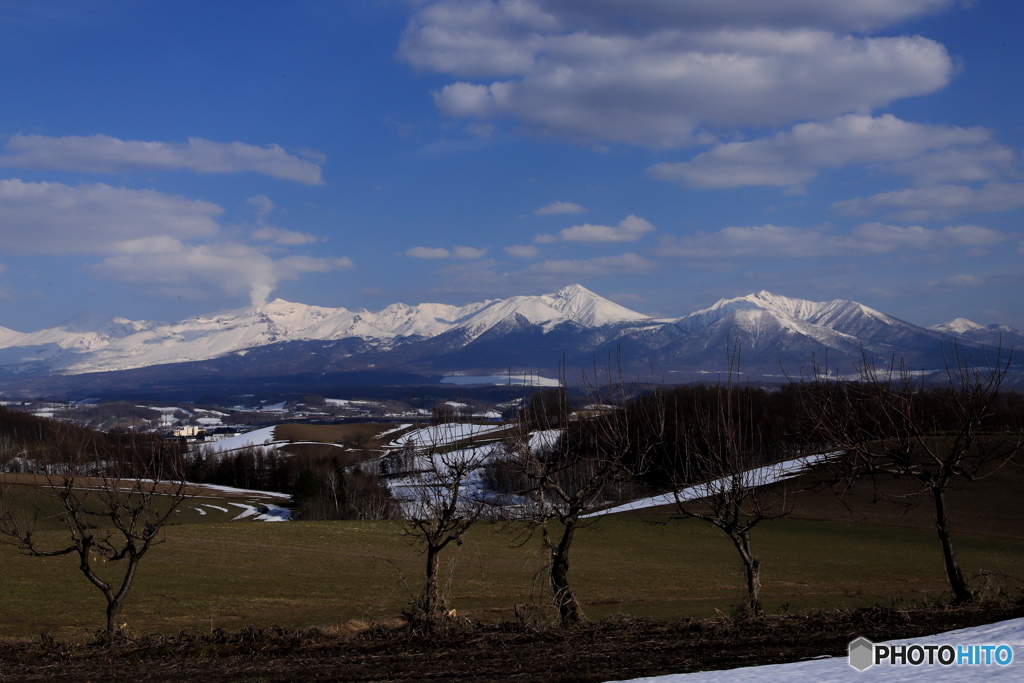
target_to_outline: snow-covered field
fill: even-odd
[[[964,645],[1005,644],[1014,650],[1014,662],[1008,665],[958,665],[945,666],[937,665],[901,666],[877,665],[860,672],[850,666],[847,657],[826,658],[786,664],[631,679],[627,682],[617,681],[608,683],[765,683],[777,681],[788,683],[803,683],[877,681],[892,683],[987,681],[1009,682],[1024,680],[1024,661],[1017,658],[1024,658],[1024,618],[976,627],[957,630],[927,637],[886,642],[885,645],[936,644]]]
[[[419,449],[444,446],[496,433],[508,429],[508,425],[484,425],[465,423],[450,423],[421,428],[403,435],[389,446],[398,447],[409,445]]]
[[[236,450],[252,446],[267,446],[278,442],[275,438],[274,433],[275,427],[272,426],[228,437],[218,441],[204,442],[201,447],[218,453]]]
[[[812,455],[770,465],[745,472],[743,476],[745,486],[752,487],[765,485],[797,476],[812,466],[838,454],[838,452]],[[680,502],[708,497],[720,489],[724,480],[717,480],[683,489],[676,493],[672,492],[631,502],[587,516],[591,517],[614,513],[633,512],[649,508],[676,503],[677,495]]]

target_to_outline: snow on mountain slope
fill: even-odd
[[[858,339],[873,339],[880,336],[890,336],[894,333],[904,335],[908,333],[928,338],[932,337],[939,338],[934,332],[908,323],[853,301],[838,299],[826,302],[815,302],[774,295],[766,291],[731,299],[721,299],[712,306],[679,319],[674,323],[682,330],[695,331],[709,327],[737,311],[752,310],[764,310],[778,319],[783,326],[791,326],[793,321],[799,321]]]
[[[552,308],[571,320],[585,327],[590,328],[622,322],[649,319],[649,317],[626,308],[597,295],[576,283],[554,293],[538,297]]]
[[[13,330],[4,327],[0,327],[0,347],[2,347],[7,340],[16,337],[20,336],[23,334]]]
[[[856,362],[863,352],[879,358],[898,357],[941,368],[941,345],[957,337],[972,345],[1024,347],[1024,333],[1002,326],[983,327],[961,319],[928,330],[848,300],[817,302],[774,295],[766,291],[718,301],[712,306],[675,320],[657,320],[617,305],[577,284],[549,294],[489,300],[461,306],[431,303],[412,305],[395,303],[377,312],[303,305],[277,299],[263,306],[241,308],[169,323],[136,322],[87,314],[53,328],[25,334],[0,328],[0,366],[14,372],[54,372],[70,374],[111,371],[221,358],[236,364],[235,355],[259,354],[260,362],[282,373],[301,366],[303,371],[322,371],[323,367],[359,369],[401,365],[434,372],[474,370],[471,374],[484,374],[513,365],[527,368],[539,358],[564,354],[580,358],[622,350],[626,357],[669,368],[719,369],[726,360],[726,345],[741,346],[746,368],[779,367],[780,361],[796,367],[825,350],[829,361]],[[306,343],[300,364],[292,347],[270,346],[290,342]]]
[[[984,345],[990,348],[1012,349],[1024,347],[1024,332],[1006,325],[996,324],[985,326],[963,318],[957,318],[955,320],[930,327],[930,330],[962,340]]]
[[[122,318],[108,318],[91,313],[84,313],[55,327],[45,329],[30,333],[17,333],[10,330],[4,330],[13,334],[7,335],[0,331],[0,348],[15,346],[34,346],[55,345],[63,349],[86,351],[105,346],[114,340],[124,338],[150,328],[158,324],[148,321],[133,321]]]
[[[88,315],[62,325],[26,335],[0,336],[0,348],[9,347],[12,352],[0,355],[0,364],[45,364],[52,370],[75,373],[130,369],[161,364],[205,360],[279,342],[306,340],[334,340],[357,337],[379,345],[389,339],[417,337],[430,338],[455,329],[463,330],[470,340],[508,320],[524,320],[548,330],[567,321],[586,327],[648,318],[609,301],[576,284],[551,294],[484,301],[463,306],[428,303],[418,305],[394,304],[378,312],[309,306],[277,299],[259,307],[250,307],[198,316],[170,324],[138,323],[121,319],[101,319]]]
[[[956,335],[963,334],[964,332],[987,329],[983,325],[976,323],[965,318],[957,318],[952,321],[932,326],[928,328],[934,331]]]

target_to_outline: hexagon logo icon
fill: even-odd
[[[873,654],[874,646],[872,642],[863,637],[860,637],[849,643],[849,657],[848,661],[851,666],[859,671],[863,671],[873,665],[874,653]]]

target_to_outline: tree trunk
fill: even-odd
[[[439,621],[444,611],[444,604],[439,594],[438,577],[440,549],[427,545],[426,578],[425,585],[417,606],[423,613],[423,619],[429,622]]]
[[[561,625],[566,628],[578,625],[583,619],[582,611],[576,596],[569,583],[568,573],[569,569],[569,553],[576,526],[576,520],[572,519],[565,522],[561,539],[557,546],[551,545],[547,538],[547,529],[544,530],[545,540],[549,547],[551,555],[550,580],[553,593],[553,602],[558,611]]]
[[[760,561],[751,552],[749,531],[730,533],[731,538],[740,554],[745,567],[747,582],[748,597],[745,609],[750,616],[761,616],[763,612],[761,601]]]
[[[120,616],[123,605],[123,600],[116,597],[112,599],[108,598],[108,604],[106,612],[106,633],[108,639],[115,637],[121,631]]]
[[[968,586],[963,577],[952,541],[950,533],[945,501],[945,486],[938,485],[931,487],[931,492],[935,506],[936,529],[941,546],[947,581],[952,592],[956,603],[970,602],[973,598]]]

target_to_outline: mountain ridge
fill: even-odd
[[[577,364],[622,353],[631,365],[652,365],[669,372],[711,371],[724,365],[727,347],[741,348],[744,368],[764,374],[781,366],[799,367],[818,355],[846,365],[858,363],[862,353],[885,359],[898,356],[922,367],[942,367],[942,345],[957,339],[968,345],[1024,344],[1024,333],[1004,325],[982,326],[962,318],[927,329],[850,300],[812,301],[775,295],[765,290],[726,300],[676,319],[657,319],[616,304],[577,284],[548,294],[491,299],[460,306],[433,303],[389,305],[379,311],[313,306],[276,299],[263,305],[204,314],[167,324],[84,314],[52,328],[25,334],[0,329],[0,368],[7,374],[54,374],[63,376],[137,370],[161,365],[173,374],[175,365],[201,363],[209,372],[245,372],[246,363],[259,356],[259,363],[278,372],[345,372],[384,367],[409,372],[454,373],[503,371],[508,368],[535,369],[557,365],[560,359]]]

